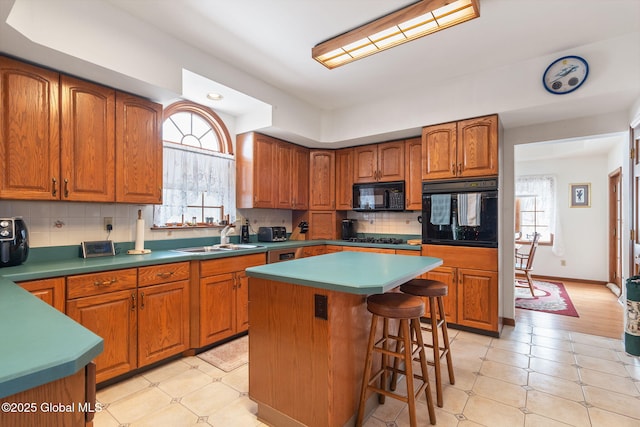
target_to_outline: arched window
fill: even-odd
[[[228,213],[235,217],[235,163],[230,135],[222,119],[209,108],[189,101],[179,101],[165,108],[163,128],[163,205],[154,207],[154,225],[158,227],[191,226],[197,225],[207,226],[209,222],[219,223]]]

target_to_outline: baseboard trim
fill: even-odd
[[[568,281],[579,282],[587,284],[591,284],[604,286],[609,282],[603,281],[592,280],[586,279],[582,279],[559,277],[555,276],[531,275],[534,280],[538,279],[539,280],[563,281]],[[516,274],[516,278],[526,280],[525,276],[520,274]]]

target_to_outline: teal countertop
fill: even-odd
[[[410,256],[347,251],[294,260],[285,262],[247,268],[246,273],[249,277],[253,277],[342,292],[365,295],[388,292],[401,284],[441,265],[443,261],[439,258],[419,256]]]
[[[103,339],[18,286],[5,279],[0,279],[0,340],[2,347],[0,354],[0,398],[72,375],[83,368],[103,351]]]
[[[103,340],[98,336],[18,286],[14,282],[33,280],[184,261],[211,259],[260,253],[265,253],[269,250],[328,244],[347,246],[363,246],[411,250],[420,250],[420,246],[402,245],[362,244],[340,241],[323,240],[313,241],[290,241],[274,243],[253,242],[261,247],[227,252],[205,253],[183,253],[172,250],[171,243],[160,243],[151,253],[142,255],[128,255],[125,250],[115,256],[84,259],[76,256],[78,247],[45,248],[22,265],[0,268],[0,343],[0,398],[4,397],[71,375],[86,365],[103,351]],[[304,265],[311,265],[325,256],[316,257],[274,264],[281,266],[304,261]],[[360,293],[366,293],[386,285],[374,283],[356,290]],[[180,241],[174,248],[205,245],[210,243]],[[410,268],[424,267],[417,261],[426,257],[405,257],[393,255],[383,255],[402,258],[415,258]],[[376,260],[375,265],[364,268],[368,277],[373,275],[373,267],[380,268]],[[353,252],[343,252],[358,257],[364,255],[378,255]],[[318,271],[326,273],[326,266]],[[341,284],[337,283],[333,287],[340,288]]]

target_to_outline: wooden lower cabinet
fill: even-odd
[[[444,299],[446,322],[499,334],[498,282],[498,271],[497,248],[480,248],[439,245],[422,245],[422,255],[443,258],[443,265],[427,273],[425,278],[446,282],[449,286],[448,295]]]
[[[64,313],[65,311],[65,277],[56,278],[28,281],[19,283],[20,286],[56,309]]]
[[[138,268],[138,367],[142,367],[180,353],[189,349],[189,262],[184,262]]]
[[[203,347],[247,330],[249,325],[248,316],[248,279],[243,270],[249,267],[265,264],[266,259],[264,253],[217,259],[207,260],[200,262],[199,316],[199,339],[198,346]]]
[[[313,246],[307,246],[302,248],[302,257],[308,257],[326,254],[327,252],[326,250],[327,246],[325,245],[317,245]]]
[[[96,379],[98,383],[185,351],[190,347],[189,332],[189,262],[182,262],[146,267],[72,276],[67,277],[67,315],[104,339],[104,352],[95,359],[97,372]]]
[[[35,405],[35,410],[26,410],[14,412],[0,411],[0,426],[22,427],[47,426],[82,427],[93,426],[94,412],[98,412],[102,409],[96,406],[96,395],[95,370],[91,363],[85,367],[81,367],[75,374],[2,398],[3,403],[19,404],[27,408],[31,405]],[[73,410],[56,410],[62,408],[73,408]]]
[[[98,383],[128,372],[137,367],[137,305],[135,284],[128,290],[112,292],[67,301],[67,315],[104,339],[104,351],[95,359],[96,367],[96,379]]]

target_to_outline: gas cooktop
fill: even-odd
[[[404,240],[395,238],[380,238],[367,237],[363,238],[353,238],[349,239],[350,242],[359,243],[363,243],[384,244],[402,244],[406,243]]]

